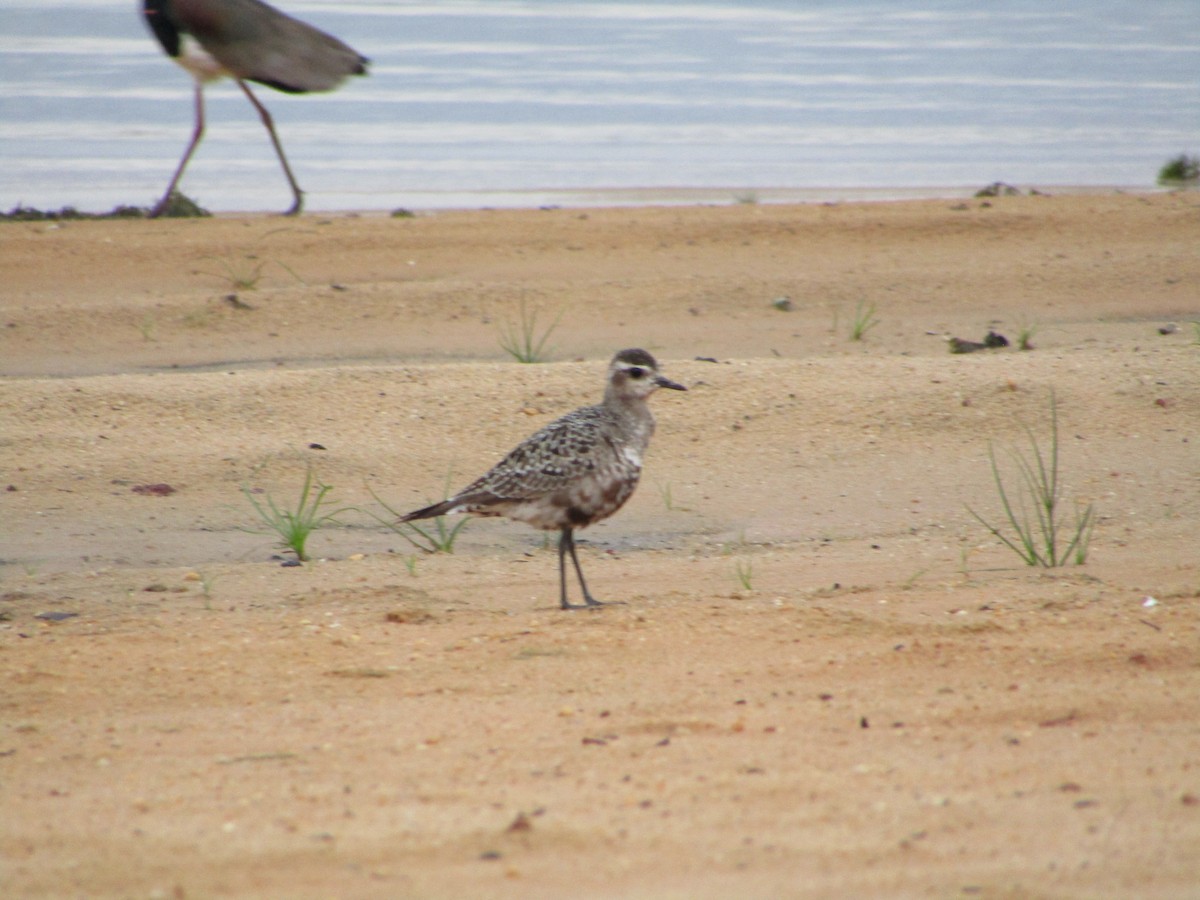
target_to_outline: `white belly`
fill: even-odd
[[[231,75],[228,70],[205,50],[195,38],[187,34],[180,34],[180,54],[175,61],[189,72],[199,81],[207,83]]]

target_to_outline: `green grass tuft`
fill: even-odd
[[[270,494],[265,495],[265,503],[259,501],[247,486],[243,486],[242,491],[268,530],[278,535],[280,548],[294,552],[299,561],[308,561],[307,541],[315,531],[329,523],[337,524],[336,516],[350,508],[346,506],[330,512],[326,511],[331,502],[328,496],[333,487],[316,480],[311,466],[307,469],[296,505],[292,508],[283,508],[276,504]]]
[[[1050,392],[1051,439],[1048,453],[1044,452],[1031,430],[1026,428],[1031,447],[1031,457],[1016,450],[1009,452],[1018,472],[1018,492],[1014,500],[1003,480],[993,446],[989,444],[989,456],[994,481],[1009,531],[989,522],[968,505],[968,512],[1028,565],[1050,568],[1066,565],[1070,561],[1079,566],[1086,562],[1096,519],[1093,503],[1081,509],[1076,505],[1073,524],[1069,526],[1063,521],[1061,487],[1059,476],[1059,447],[1056,397]]]
[[[856,304],[855,315],[851,327],[850,340],[855,341],[863,340],[867,332],[880,323],[879,319],[875,317],[876,304],[861,300]]]
[[[752,581],[753,571],[753,565],[751,561],[739,559],[735,563],[735,574],[742,589],[748,591],[753,591]]]
[[[464,515],[451,527],[449,516],[439,516],[432,519],[432,526],[419,526],[411,522],[398,524],[397,520],[405,514],[398,511],[383,500],[368,486],[368,490],[372,496],[387,513],[387,518],[371,513],[372,517],[404,539],[413,547],[423,552],[431,554],[442,553],[452,554],[457,537],[469,523],[469,517]],[[448,473],[442,499],[448,499],[452,473]],[[410,574],[415,574],[415,557],[411,566],[406,564]]]
[[[520,363],[532,364],[546,361],[545,346],[548,339],[560,323],[563,313],[562,309],[550,324],[539,333],[537,328],[538,310],[530,310],[523,298],[519,307],[519,320],[516,324],[508,320],[502,324],[499,342],[502,349]]]
[[[1032,340],[1038,329],[1036,324],[1027,323],[1021,325],[1019,329],[1017,343],[1019,351],[1029,351],[1035,349]]]

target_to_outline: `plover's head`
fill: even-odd
[[[609,368],[607,393],[622,399],[644,399],[660,388],[684,391],[686,387],[663,376],[659,371],[657,362],[647,351],[635,348],[620,351],[614,357]]]

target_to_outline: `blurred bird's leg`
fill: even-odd
[[[155,218],[161,215],[167,208],[181,178],[205,131],[205,114],[203,92],[203,85],[198,79],[195,84],[195,125],[191,140],[162,198],[148,214],[148,218]]]
[[[293,216],[299,214],[303,207],[303,192],[296,181],[275,130],[273,120],[268,110],[258,100],[243,79],[237,79],[237,82],[258,112],[261,120],[268,132],[271,140],[294,195],[294,204],[282,215]]]

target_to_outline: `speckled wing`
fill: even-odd
[[[641,454],[619,444],[616,423],[602,406],[580,408],[552,422],[521,443],[487,473],[447,500],[409,513],[398,520],[402,522],[454,513],[506,516],[542,529],[580,527],[612,514],[631,496],[638,482],[641,468]]]
[[[634,484],[640,471],[640,463],[619,452],[611,438],[613,424],[602,406],[593,406],[576,410],[547,425],[519,445],[487,473],[458,494],[459,500],[472,506],[523,501],[551,495],[560,490],[572,488],[594,477],[631,479]]]

